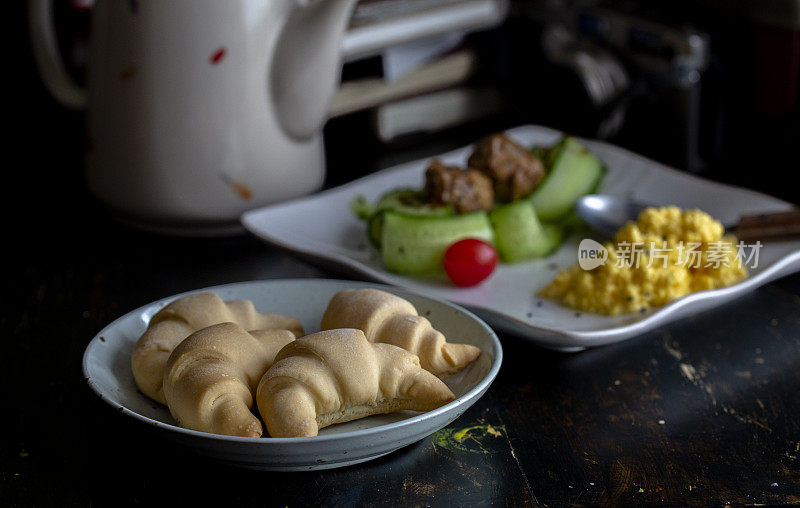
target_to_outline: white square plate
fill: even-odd
[[[355,195],[362,194],[373,201],[389,190],[401,187],[421,187],[429,158],[396,166],[312,196],[247,212],[241,220],[249,231],[268,242],[294,252],[315,263],[356,273],[374,280],[398,286],[465,305],[499,329],[520,335],[544,346],[564,350],[573,350],[612,343],[640,334],[664,324],[724,303],[767,282],[800,270],[800,241],[766,242],[760,250],[757,268],[751,269],[749,278],[731,287],[695,293],[647,313],[606,316],[574,311],[553,301],[536,297],[536,292],[547,284],[561,268],[567,268],[576,262],[579,236],[568,238],[556,252],[547,258],[514,264],[500,264],[491,278],[474,288],[457,288],[443,278],[434,280],[408,277],[386,271],[382,265],[379,252],[370,245],[366,237],[365,226],[350,210],[349,203]],[[585,140],[584,144],[605,163],[608,169],[598,193],[631,197],[640,202],[702,209],[724,223],[735,222],[740,215],[783,210],[791,207],[790,203],[756,192],[710,181],[673,169],[618,147],[597,141]],[[525,146],[554,143],[562,134],[558,131],[538,126],[523,126],[507,131],[510,136]],[[464,165],[472,147],[468,146],[439,156],[447,164]]]

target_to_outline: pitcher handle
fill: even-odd
[[[55,31],[52,0],[28,0],[28,17],[31,39],[31,45],[37,68],[46,88],[55,99],[63,105],[72,109],[84,109],[87,101],[87,92],[72,79],[67,72],[59,51]]]

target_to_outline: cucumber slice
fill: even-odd
[[[543,160],[545,167],[549,169],[552,168],[556,158],[561,152],[566,144],[569,137],[563,137],[549,148],[545,148],[544,151],[545,158]]]
[[[365,196],[358,194],[350,202],[351,211],[358,217],[363,220],[368,220],[376,213],[376,207],[367,200]]]
[[[367,231],[369,240],[377,247],[380,248],[382,239],[382,233],[384,217],[384,212],[377,212],[368,221]]]
[[[562,225],[558,224],[542,224],[544,238],[542,242],[542,249],[536,257],[545,257],[549,255],[559,247],[560,247],[564,240],[566,228]]]
[[[552,224],[542,225],[538,218],[532,205],[526,200],[518,200],[494,210],[490,215],[490,221],[495,230],[496,246],[502,260],[511,263],[533,258],[544,257],[553,251],[562,242],[564,227]]]
[[[565,231],[572,231],[581,230],[587,228],[586,223],[577,214],[574,210],[561,217],[556,223],[560,226],[562,226]]]
[[[550,149],[549,147],[538,145],[530,147],[530,152],[537,157],[544,163],[547,161],[547,155]]]
[[[442,258],[445,251],[452,243],[465,238],[478,238],[489,242],[493,241],[493,231],[485,212],[479,211],[468,214],[445,217],[428,217],[402,214],[394,212],[385,212],[382,229],[382,256],[385,267],[390,271],[408,274],[420,274],[442,271]]]
[[[588,151],[574,138],[567,137],[555,145],[548,154],[548,159],[551,163],[549,173],[545,180],[533,193],[528,199],[533,205],[539,218],[544,221],[550,221],[558,219],[566,215],[573,210],[575,204],[580,197],[591,192],[596,189],[604,172],[604,166],[598,158]]]
[[[377,211],[391,211],[411,215],[434,216],[439,217],[453,215],[454,213],[452,206],[432,204],[426,202],[426,197],[423,191],[415,189],[399,189],[389,192],[380,198],[375,206]]]
[[[373,208],[373,213],[368,219],[368,236],[371,242],[378,247],[381,247],[383,223],[385,212],[392,212],[415,216],[428,217],[446,217],[455,214],[451,205],[437,205],[426,203],[422,191],[411,189],[399,189],[390,192],[381,197]]]
[[[369,220],[382,211],[393,211],[411,215],[438,216],[448,216],[454,214],[452,206],[426,203],[424,192],[414,189],[400,189],[389,192],[380,198],[376,204],[370,203],[365,196],[358,194],[350,202],[351,211],[362,220]]]

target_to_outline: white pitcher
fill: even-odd
[[[196,233],[236,229],[240,214],[248,209],[309,193],[321,188],[325,172],[321,129],[341,71],[340,42],[356,0],[98,0],[93,8],[87,92],[76,86],[64,71],[53,32],[51,0],[31,0],[30,11],[34,53],[48,89],[65,104],[88,108],[86,175],[91,193],[124,220],[155,229]]]

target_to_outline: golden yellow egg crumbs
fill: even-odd
[[[591,270],[584,270],[577,264],[557,275],[551,283],[539,292],[539,296],[558,300],[567,306],[586,311],[611,315],[645,311],[650,308],[661,306],[693,292],[728,286],[747,277],[747,271],[740,257],[736,237],[729,235],[724,237],[724,227],[705,212],[698,210],[682,210],[678,207],[646,208],[635,222],[629,222],[616,233],[614,241],[603,245],[608,251],[608,258],[605,263]]]

